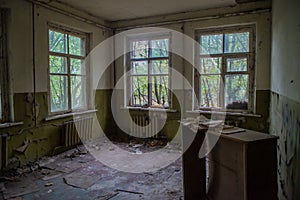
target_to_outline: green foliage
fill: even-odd
[[[201,47],[200,56],[200,97],[201,95],[200,104],[201,107],[210,107],[217,108],[222,107],[223,104],[227,105],[236,102],[248,102],[249,94],[248,95],[249,87],[249,75],[247,74],[248,68],[248,57],[239,57],[239,53],[245,53],[249,52],[249,32],[243,32],[241,33],[218,34],[204,35],[200,36],[200,43]],[[229,58],[225,55],[229,53],[232,54]],[[221,81],[222,73],[225,79]],[[222,93],[224,93],[224,99],[222,99]],[[214,57],[208,57],[205,55],[210,55]],[[223,72],[222,68],[225,68]]]
[[[63,33],[51,30],[49,30],[49,49],[50,53],[49,57],[50,77],[49,79],[50,83],[50,91],[51,111],[53,112],[69,110],[70,106],[73,110],[74,109],[82,107],[86,105],[85,82],[85,71],[84,58],[73,58],[70,56],[84,56],[85,52],[84,39],[78,37]],[[68,97],[71,96],[71,99]]]
[[[168,87],[169,81],[168,77],[169,71],[169,62],[168,58],[169,54],[168,49],[169,48],[168,39],[162,39],[158,40],[153,40],[133,41],[131,44],[132,51],[131,55],[131,59],[141,59],[137,60],[131,61],[131,74],[132,74],[131,78],[132,92],[131,103],[132,105],[145,106],[159,105],[161,106],[168,107],[169,98],[169,94]]]

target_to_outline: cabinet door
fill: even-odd
[[[224,138],[220,138],[220,139],[209,155],[209,172],[208,195],[209,199],[218,200],[243,200],[245,196],[245,148],[243,144],[229,140]]]

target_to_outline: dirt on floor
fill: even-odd
[[[183,199],[182,166],[180,151],[174,151],[173,148],[168,148],[168,144],[166,141],[152,140],[144,141],[131,141],[128,143],[92,142],[84,146],[82,145],[58,155],[51,157],[45,157],[40,160],[9,171],[3,172],[0,178],[0,188],[1,192],[0,199],[20,200],[33,199],[47,199],[51,200],[64,199],[68,200],[81,199],[106,200],[113,200],[122,199],[126,200],[135,199],[155,199],[164,200]],[[115,166],[120,166],[127,156],[141,156],[137,158],[143,163],[137,167],[143,167],[148,158],[143,156],[150,152],[154,152],[163,149],[164,155],[150,158],[154,168],[148,167],[146,171],[136,169],[135,173],[118,170],[118,167],[110,167],[105,165],[97,159],[95,152],[109,152],[117,154],[117,148],[124,150],[128,153],[116,158],[122,162]],[[173,158],[178,158],[165,167],[157,167],[159,162],[168,160],[168,157]],[[135,166],[128,165],[131,169]]]

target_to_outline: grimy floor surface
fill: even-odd
[[[110,143],[106,144],[89,144],[89,151],[83,145],[58,155],[44,158],[36,162],[7,172],[2,175],[0,186],[1,191],[0,199],[29,200],[29,199],[62,200],[86,199],[99,200],[128,200],[135,199],[168,200],[183,199],[182,164],[180,152],[165,150],[164,156],[159,156],[151,161],[157,169],[153,171],[151,170],[145,171],[137,169],[138,173],[126,172],[111,168],[105,165],[96,159],[95,152],[103,152],[108,151],[112,153],[117,153],[115,146]],[[133,155],[140,155],[141,166],[145,163],[147,158],[142,156],[148,152],[154,152],[157,144],[132,144],[118,143],[117,146]],[[177,159],[169,165],[160,169],[156,164],[168,159],[170,153],[170,158],[177,154]],[[118,154],[120,161],[119,165],[122,165],[122,161],[127,159]],[[135,166],[133,165],[129,168],[133,169]],[[139,164],[135,167],[139,168]]]

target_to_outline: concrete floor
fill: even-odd
[[[44,158],[37,162],[8,172],[1,179],[1,188],[2,192],[0,198],[20,200],[27,199],[51,199],[55,200],[59,199],[70,200],[78,199],[113,200],[122,199],[126,200],[135,199],[160,199],[164,200],[183,199],[182,168],[181,156],[179,151],[165,151],[164,156],[157,156],[157,162],[164,161],[176,154],[178,158],[169,165],[156,171],[150,170],[138,173],[131,173],[117,170],[103,164],[95,158],[93,151],[105,152],[104,149],[114,153],[115,149],[111,144],[94,144],[89,145],[89,151],[82,146],[68,151],[53,157]],[[154,152],[156,147],[152,147],[144,144],[143,146],[138,145],[134,146],[120,143],[116,146],[129,151],[133,155],[138,154],[141,158],[141,162],[145,162],[142,155],[152,151]],[[152,165],[157,167],[156,162]],[[121,160],[126,158],[117,158]]]

